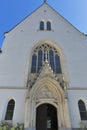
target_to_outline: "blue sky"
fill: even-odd
[[[3,43],[4,37],[4,33],[9,31],[11,29],[21,21],[32,12],[40,6],[43,2],[43,0],[1,0],[0,3],[0,46],[1,48]],[[87,0],[47,0],[47,3],[52,7],[60,14],[64,17],[73,25],[81,32],[87,34]]]

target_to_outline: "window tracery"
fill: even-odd
[[[46,43],[42,44],[36,47],[33,52],[32,58],[31,73],[38,73],[40,70],[42,66],[45,62],[47,60],[51,67],[53,71],[54,72],[58,74],[62,73],[61,72],[61,69],[60,58],[59,54],[56,48],[55,47],[50,45]]]

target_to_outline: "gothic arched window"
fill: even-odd
[[[32,59],[31,69],[31,73],[38,73],[40,70],[44,62],[47,60],[51,67],[54,73],[59,74],[61,74],[61,70],[60,57],[58,52],[56,48],[52,46],[48,45],[50,44],[45,43],[43,44],[42,44],[36,47],[33,52]]]
[[[49,56],[50,66],[52,67],[53,71],[55,71],[54,62],[54,54],[53,50],[50,50],[49,52]]]
[[[41,68],[42,66],[42,50],[38,50],[38,73]]]
[[[51,22],[47,21],[47,30],[51,30]]]
[[[42,20],[40,23],[40,30],[44,30],[44,22]]]
[[[14,111],[15,103],[15,102],[12,98],[8,103],[6,112],[5,119],[6,120],[12,120]]]
[[[85,104],[82,100],[79,100],[78,103],[79,110],[80,114],[81,120],[87,120],[87,113],[86,109]]]
[[[36,73],[36,66],[37,56],[34,54],[32,57],[32,64],[31,73]]]
[[[57,73],[61,73],[61,69],[60,62],[60,58],[56,53],[55,58],[55,66],[56,66],[55,70],[56,68],[55,72]]]

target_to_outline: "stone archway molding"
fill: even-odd
[[[38,106],[44,103],[48,103],[51,104],[57,108],[57,114],[59,127],[60,129],[65,128],[70,128],[70,123],[68,110],[67,101],[65,94],[65,92],[61,87],[57,81],[52,77],[48,76],[43,76],[45,77],[38,78],[36,82],[31,89],[30,88],[27,94],[26,103],[25,121],[25,128],[30,128],[35,130],[36,128],[36,110],[37,106]]]

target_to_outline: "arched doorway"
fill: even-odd
[[[36,130],[58,130],[58,124],[57,115],[57,111],[55,107],[53,105],[46,103],[47,104],[43,104],[38,107],[37,106],[36,113]]]

